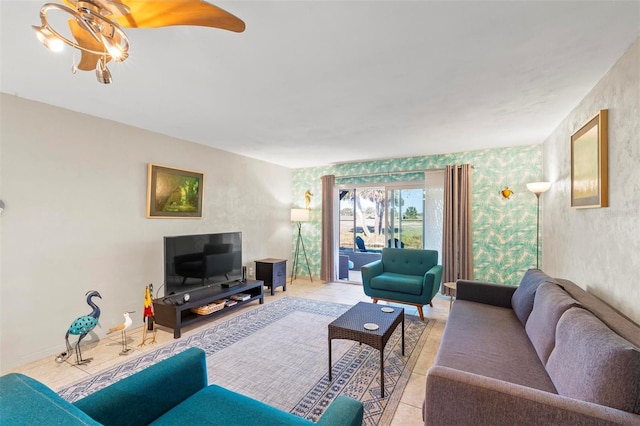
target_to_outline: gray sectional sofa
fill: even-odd
[[[640,425],[640,327],[570,281],[551,278],[538,269],[526,271],[519,287],[461,280],[457,281],[457,297],[450,312],[435,363],[427,373],[423,417],[426,425]]]

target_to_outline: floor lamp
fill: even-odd
[[[540,195],[550,189],[551,183],[549,182],[534,182],[526,184],[528,190],[536,195],[537,199],[537,217],[536,240],[536,269],[539,269],[539,229],[540,199]]]
[[[302,251],[304,255],[311,282],[312,282],[312,278],[310,270],[309,264],[303,239],[301,233],[301,226],[302,222],[309,222],[309,209],[291,209],[291,221],[296,222],[297,226],[298,232],[294,256],[293,261],[291,279],[292,284],[295,277],[297,279],[296,270],[298,263],[298,259],[300,251],[300,246],[302,246]]]

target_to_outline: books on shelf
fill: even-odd
[[[231,298],[236,301],[243,301],[247,300],[251,298],[251,295],[246,293],[239,293],[232,295]]]
[[[237,301],[230,298],[225,298],[227,299],[219,299],[214,301],[214,303],[218,304],[222,304],[225,306],[223,307],[228,307],[233,306],[237,304]],[[245,300],[247,299],[242,299]]]

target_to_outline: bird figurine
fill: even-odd
[[[69,335],[80,335],[75,346],[76,350],[76,364],[79,365],[86,364],[92,360],[92,358],[84,359],[82,357],[80,346],[81,341],[89,332],[93,330],[98,323],[101,311],[99,307],[91,300],[95,297],[102,298],[98,291],[91,291],[86,293],[86,303],[92,308],[92,312],[90,314],[79,317],[73,321],[66,333],[65,339],[67,351],[62,353],[57,356],[56,360],[59,364],[67,360],[71,354],[72,348],[69,342]]]
[[[146,334],[147,330],[153,331],[152,337],[150,343],[156,343],[156,331],[154,318],[154,314],[153,301],[151,295],[153,291],[153,284],[149,284],[145,289],[144,296],[143,323],[146,321],[146,325],[143,329],[142,342],[137,346],[144,346],[146,343]]]
[[[109,329],[107,333],[108,335],[119,331],[121,332],[122,342],[122,350],[119,355],[126,355],[131,350],[127,346],[126,331],[132,324],[132,319],[130,318],[130,314],[136,311],[132,311],[130,312],[124,312],[124,321],[117,326]]]

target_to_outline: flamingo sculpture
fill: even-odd
[[[81,365],[90,362],[93,358],[83,359],[81,354],[80,343],[81,341],[98,323],[101,311],[99,307],[92,301],[93,297],[101,298],[100,294],[96,291],[91,291],[86,293],[87,298],[86,300],[88,305],[93,309],[90,314],[79,317],[75,320],[73,322],[67,331],[65,339],[67,350],[56,357],[56,360],[59,364],[67,360],[71,354],[72,348],[69,342],[69,335],[80,335],[76,344],[76,364]]]

